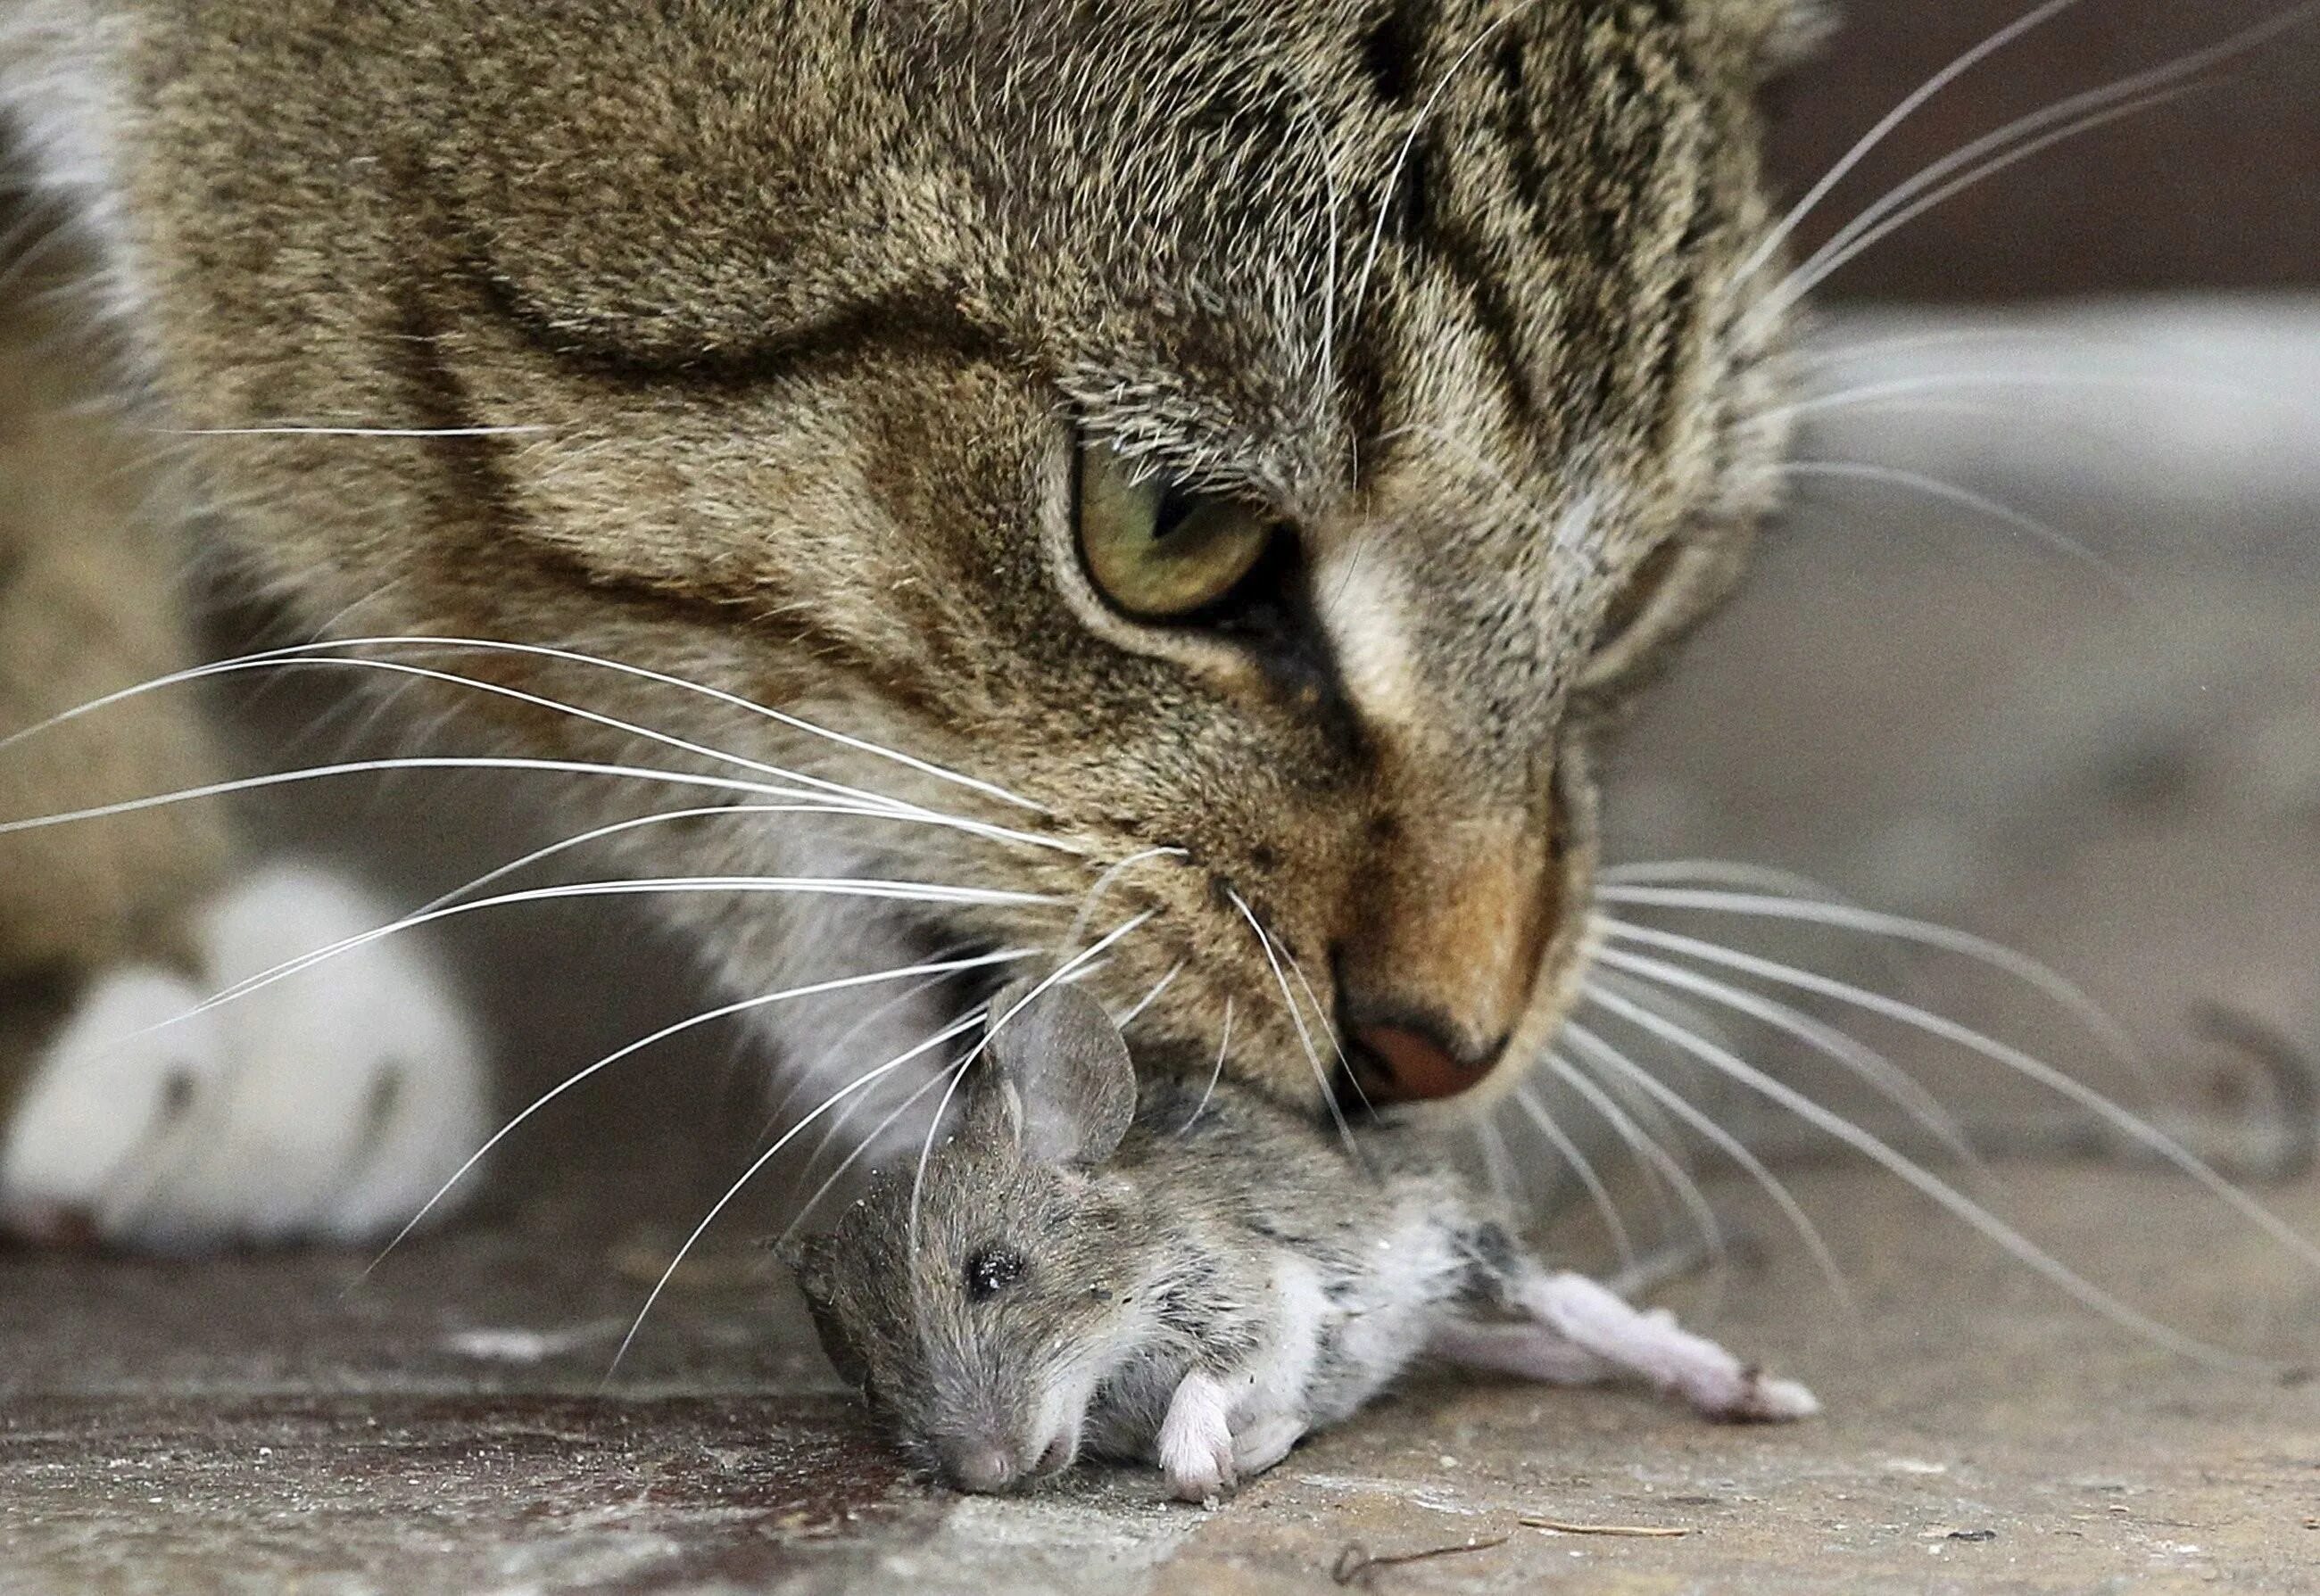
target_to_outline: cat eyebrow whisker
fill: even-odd
[[[2178,1354],[2215,1365],[2266,1372],[2271,1365],[2205,1343],[2145,1314],[2075,1272],[2000,1218],[1872,1133],[1718,1046],[1672,1024],[1663,1017],[1599,984],[1588,992],[1587,1002],[1682,1051],[1863,1155],[1962,1220],[2092,1311]]]
[[[1066,948],[1076,947],[1083,937],[1100,902],[1119,878],[1135,866],[1159,858],[1184,859],[1190,857],[1186,848],[1172,846],[1157,846],[1136,852],[1109,866],[1090,886],[1078,911],[1065,935],[1062,945]]]
[[[1750,317],[1777,318],[1828,276],[1878,241],[1955,195],[2059,142],[2196,91],[2199,76],[2254,51],[2273,40],[2320,17],[2320,0],[2307,0],[2201,49],[2066,98],[1964,145],[1901,184],[1856,217],[1749,311]]]
[[[708,685],[596,654],[548,645],[429,634],[386,634],[349,639],[329,639],[253,652],[161,676],[99,697],[0,739],[0,751],[23,739],[119,703],[174,685],[271,665],[376,648],[468,650],[553,659],[583,665],[704,697],[795,730],[984,794],[1035,813],[1047,814],[1047,807],[1003,788],[864,739],[838,732],[805,719]]]
[[[1645,945],[1746,974],[1777,984],[1816,993],[1880,1016],[1947,1042],[2006,1068],[2095,1114],[2128,1138],[2156,1154],[2315,1270],[2320,1270],[2320,1248],[2179,1141],[2106,1094],[2027,1053],[1922,1008],[1848,983],[1696,939],[1598,916],[1600,928],[1612,939]]]
[[[1747,1174],[1767,1193],[1803,1241],[1844,1313],[1857,1326],[1862,1322],[1860,1309],[1825,1238],[1796,1197],[1744,1142],[1686,1097],[1582,1024],[1568,1020],[1563,1031],[1583,1054],[1594,1059],[1602,1067],[1625,1077],[1702,1137]],[[1590,980],[1584,995],[1587,1001],[1618,1012],[1618,997]],[[1659,1015],[1649,1014],[1656,1025],[1667,1028],[1663,1039],[1672,1040],[1678,1036],[1696,1040],[1690,1032]]]
[[[2022,37],[2077,5],[2081,0],[2046,0],[2044,4],[1992,33],[1944,66],[1890,109],[1823,175],[1766,235],[1730,277],[1727,293],[1746,284],[1769,264],[1798,229],[1853,170],[1924,106],[1971,70]]]
[[[933,1036],[840,1087],[757,1156],[711,1207],[683,1243],[649,1292],[607,1368],[603,1383],[608,1387],[652,1310],[699,1239],[757,1175],[796,1138],[822,1115],[924,1054],[957,1037],[983,1020],[983,1011],[974,1010]],[[957,1069],[962,1075],[966,1066],[963,1060]]]
[[[729,1017],[757,1011],[783,1002],[930,974],[946,975],[1015,961],[1029,956],[1029,950],[1012,950],[942,964],[924,964],[837,979],[755,996],[715,1007],[659,1029],[606,1055],[567,1077],[534,1100],[488,1138],[432,1194],[357,1277],[356,1285],[369,1277],[479,1164],[527,1121],[570,1091],[605,1070],[669,1038]]]
[[[1546,1068],[1579,1095],[1610,1128],[1652,1179],[1664,1217],[1668,1192],[1682,1206],[1714,1263],[1719,1283],[1729,1270],[1730,1250],[1720,1222],[1699,1184],[1665,1144],[1649,1133],[1608,1089],[1562,1053],[1549,1050],[1541,1059]],[[1638,1093],[1631,1080],[1615,1075],[1610,1086],[1623,1094]],[[1665,1110],[1645,1099],[1654,1115],[1664,1117]],[[1672,1123],[1666,1127],[1670,1141],[1677,1140]]]
[[[1633,1270],[1639,1257],[1630,1231],[1600,1171],[1577,1143],[1531,1092],[1518,1087],[1511,1095],[1521,1112],[1532,1123],[1550,1147],[1571,1169],[1605,1223],[1622,1269]]]
[[[2139,609],[2146,604],[2143,595],[2125,572],[2113,561],[2052,525],[1988,495],[1925,474],[1863,462],[1808,459],[1781,462],[1770,467],[1775,473],[1790,476],[1854,482],[1897,488],[1967,509],[2002,524],[2092,570],[2114,591]]]

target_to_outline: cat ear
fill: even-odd
[[[1029,1159],[1047,1164],[1090,1165],[1101,1163],[1115,1152],[1133,1120],[1137,1093],[1132,1061],[1119,1031],[1095,1000],[1075,987],[1023,980],[1003,989],[992,1000],[985,1034],[986,1055],[976,1111],[996,1115],[1000,1127]]]

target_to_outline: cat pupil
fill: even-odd
[[[1172,485],[1165,488],[1154,514],[1152,538],[1155,543],[1166,540],[1172,534],[1181,530],[1194,513],[1203,507],[1203,498],[1190,491]]]

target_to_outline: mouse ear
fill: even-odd
[[[991,1002],[983,1102],[993,1107],[1024,1156],[1040,1163],[1088,1165],[1101,1162],[1114,1153],[1133,1120],[1137,1097],[1133,1064],[1119,1030],[1092,997],[1076,988],[1027,979],[1004,987]]]

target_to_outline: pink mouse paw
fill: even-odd
[[[1211,1376],[1198,1372],[1185,1377],[1174,1393],[1155,1444],[1156,1460],[1176,1498],[1184,1501],[1203,1502],[1228,1494],[1237,1484],[1234,1442],[1228,1417],[1228,1401],[1224,1387]]]

